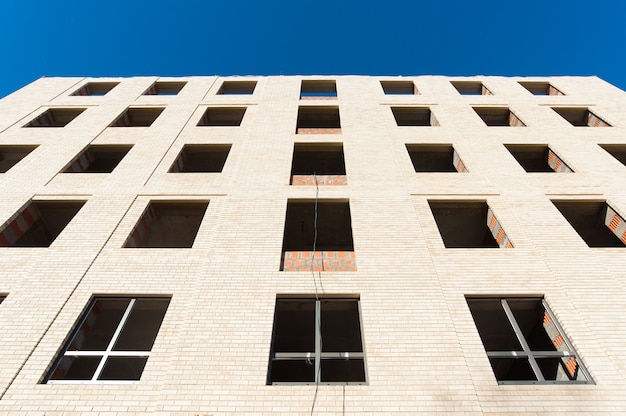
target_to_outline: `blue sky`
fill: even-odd
[[[511,1],[500,0],[470,1],[437,0],[427,1],[320,0],[305,2],[279,0],[253,1],[118,0],[100,1],[32,1],[4,1],[0,9],[0,98],[42,76],[225,75],[356,74],[385,75],[596,75],[626,90],[626,1],[539,0]]]

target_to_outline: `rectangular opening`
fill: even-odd
[[[159,82],[154,83],[149,89],[145,91],[143,95],[177,95],[182,89],[186,84],[186,82]]]
[[[169,170],[170,173],[193,172],[214,172],[212,173],[222,172],[224,166],[231,148],[231,144],[186,144],[183,148],[172,165]]]
[[[456,153],[452,145],[446,144],[406,144],[407,150],[414,168],[416,172],[462,172],[466,171],[463,163]]]
[[[428,200],[430,207],[444,244],[446,248],[497,248],[500,246],[494,237],[488,225],[488,205],[483,201],[440,201]]]
[[[593,113],[587,108],[569,108],[557,107],[559,108],[552,107],[553,110],[572,125],[578,127],[610,127],[610,125]]]
[[[603,201],[551,200],[552,202],[570,224],[589,247],[623,247],[626,243],[626,227],[622,218]]]
[[[256,81],[224,81],[217,94],[220,95],[249,95],[253,94],[257,83]]]
[[[151,201],[125,243],[124,247],[129,248],[191,248],[209,203],[208,201]]]
[[[599,146],[602,148],[616,159],[626,166],[626,145],[620,144],[600,144]]]
[[[90,145],[79,154],[64,171],[64,173],[111,173],[121,161],[132,147],[132,145]]]
[[[481,82],[477,81],[452,81],[451,83],[455,88],[461,95],[493,95],[490,90],[485,87]]]
[[[522,86],[532,94],[535,95],[549,95],[556,96],[565,95],[561,91],[557,89],[548,82],[518,82]]]
[[[120,83],[116,82],[89,82],[70,95],[73,96],[103,96],[105,95],[116,86]]]
[[[343,185],[347,184],[343,147],[341,143],[326,143],[314,144],[296,143],[294,146],[290,185]]]
[[[398,126],[438,126],[439,124],[429,108],[427,107],[391,107],[391,110]]]
[[[152,107],[138,108],[135,107],[131,108],[127,108],[109,127],[150,127],[163,111],[165,109],[161,107]]]
[[[243,118],[246,111],[246,107],[208,107],[196,126],[240,126]]]
[[[299,107],[298,112],[296,134],[334,134],[341,133],[341,128],[339,112],[339,107],[334,107],[311,106],[309,107]]]
[[[83,206],[86,201],[31,201],[27,206],[13,216],[4,224],[0,230],[0,246],[7,247],[49,247]]]
[[[85,108],[52,108],[47,110],[36,118],[25,125],[24,127],[64,127],[86,110]]]
[[[527,172],[574,172],[546,145],[528,145],[506,144],[504,145],[511,154],[524,169]]]
[[[473,107],[474,110],[487,126],[502,126],[523,127],[526,125],[508,108],[482,107]]]
[[[0,173],[5,173],[23,159],[35,149],[39,146],[31,145],[8,145],[4,146],[0,146]]]
[[[334,80],[326,81],[328,80],[313,80],[309,81],[303,80],[301,84],[301,88],[300,99],[336,99],[337,95],[336,84]]]
[[[385,95],[417,95],[418,91],[415,85],[412,81],[380,81]]]

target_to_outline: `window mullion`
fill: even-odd
[[[321,355],[322,347],[321,324],[321,302],[318,300],[316,300],[315,319],[315,382],[318,383],[321,381]]]
[[[528,360],[535,375],[539,381],[546,381],[537,362],[536,361],[530,348],[524,337],[521,329],[517,323],[513,314],[510,308],[506,299],[502,299],[501,302],[502,306],[509,321],[513,328],[517,338],[521,345],[524,351],[527,355]]]

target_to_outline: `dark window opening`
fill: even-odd
[[[504,145],[526,172],[572,172],[572,170],[546,145]]]
[[[208,201],[199,201],[195,202],[151,201],[130,235],[125,245],[126,248],[191,248],[193,244],[208,205]]]
[[[548,95],[557,96],[564,95],[562,92],[553,86],[548,82],[520,82],[521,87],[522,86],[532,94],[535,95]]]
[[[217,93],[219,95],[250,95],[254,92],[257,82],[255,81],[224,81]]]
[[[500,108],[486,107],[482,108],[474,107],[474,110],[487,126],[503,126],[524,127],[525,125],[516,115],[507,108]]]
[[[86,201],[32,201],[26,207],[11,218],[0,231],[0,246],[9,247],[49,247],[52,243],[64,229],[83,206]]]
[[[76,157],[64,171],[64,173],[111,173],[126,155],[132,147],[131,145],[118,146],[100,145],[90,145]]]
[[[332,81],[302,81],[301,88],[300,99],[333,99],[337,97],[336,83],[333,79]]]
[[[617,145],[609,144],[600,144],[599,146],[624,165],[626,166],[626,145],[622,145],[618,144]]]
[[[150,127],[163,111],[165,108],[156,107],[148,107],[144,108],[128,108],[109,126],[114,127]]]
[[[616,213],[603,201],[593,201],[553,200],[552,202],[570,224],[589,247],[624,247],[625,244],[609,227]]]
[[[478,201],[436,201],[430,200],[429,205],[446,248],[498,248],[499,245],[488,226],[488,206],[486,202]]]
[[[77,380],[97,382],[106,380],[127,381],[139,380],[147,361],[169,304],[171,298],[161,297],[132,298],[120,297],[101,297],[92,299],[84,316],[79,320],[62,352],[56,359],[50,371],[45,378],[46,383]]]
[[[587,108],[553,108],[553,110],[572,125],[578,127],[610,127],[610,125]]]
[[[204,113],[197,126],[240,126],[246,111],[246,107],[239,108],[235,107],[209,107]]]
[[[169,170],[170,173],[189,172],[214,172],[212,173],[222,172],[224,166],[231,148],[231,144],[216,145],[194,144],[189,144],[184,146]]]
[[[293,383],[312,384],[317,382],[333,384],[364,384],[366,380],[365,362],[361,332],[359,302],[357,298],[334,298],[278,298],[276,302],[267,384]]]
[[[591,380],[580,360],[543,298],[479,298],[467,297],[467,302],[498,384],[519,383],[546,384],[579,382],[586,383]]]
[[[481,82],[477,81],[455,81],[450,82],[461,95],[492,95],[491,91],[484,86]]]
[[[53,109],[49,109],[39,116],[24,126],[25,127],[64,127],[86,110],[85,108],[57,108]]]
[[[452,145],[411,144],[407,144],[406,147],[414,168],[416,172],[458,172],[457,166],[462,163],[459,158],[455,164],[455,151]]]
[[[7,146],[0,146],[0,173],[5,173],[23,159],[35,149],[38,147],[36,146],[18,146],[9,145]]]
[[[308,144],[296,143],[294,146],[291,174],[291,184],[299,184],[295,179],[301,176],[306,177],[317,176],[317,180],[318,184],[324,184],[329,177],[346,175],[343,148],[341,144],[330,143],[324,144]],[[313,177],[314,183],[316,178]],[[339,178],[334,179],[339,180]]]
[[[315,106],[313,107],[299,107],[297,121],[297,133],[336,133],[341,131],[339,111],[338,107],[327,107]]]
[[[428,107],[391,107],[391,110],[398,126],[437,126],[439,125],[436,119]]]
[[[70,95],[73,96],[103,96],[105,95],[116,86],[120,83],[117,82],[91,82],[86,84]]]
[[[413,82],[411,81],[381,81],[381,85],[385,95],[417,95],[418,91]]]
[[[145,91],[143,95],[177,95],[182,89],[186,84],[186,82],[155,82],[149,89]]]

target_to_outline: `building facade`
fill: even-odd
[[[506,78],[502,77],[458,77],[274,76],[266,77],[106,78],[43,78],[0,100],[0,260],[3,272],[0,276],[0,415],[309,415],[457,414],[472,415],[533,414],[626,414],[626,185],[626,93],[595,77]]]

